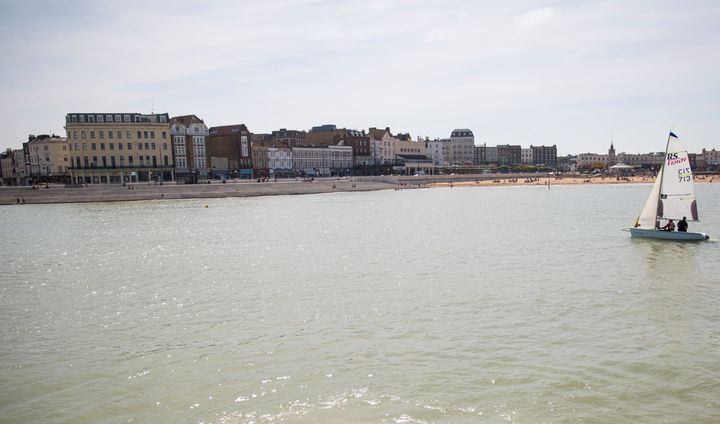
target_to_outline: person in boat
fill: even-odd
[[[677,228],[679,232],[687,232],[688,224],[686,220],[686,217],[683,217],[682,220],[679,221],[677,225]]]
[[[660,230],[666,231],[670,231],[670,232],[675,230],[675,225],[672,219],[670,219],[666,225],[662,227],[660,227]]]

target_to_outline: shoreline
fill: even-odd
[[[285,180],[258,183],[254,181],[202,184],[157,184],[143,183],[124,186],[111,186],[91,185],[86,187],[40,186],[34,189],[30,187],[0,187],[0,205],[75,203],[189,199],[317,194],[341,192],[355,192],[450,187],[545,186],[562,185],[651,184],[655,177],[645,176],[623,177],[540,177],[520,175],[511,176],[506,174],[494,176],[478,175],[446,176],[448,175],[415,177],[410,176],[392,177],[354,177],[347,179],[319,179],[312,182],[297,180]],[[696,176],[696,184],[720,183],[720,175]]]

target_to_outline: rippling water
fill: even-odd
[[[455,188],[259,198],[65,205],[0,207],[2,270],[0,281],[0,413],[2,423],[247,422],[379,423],[482,422],[720,422],[720,244],[715,241],[687,244],[632,239],[620,229],[633,222],[650,188],[646,185],[605,186]],[[700,185],[698,191],[702,223],[690,227],[720,236],[720,185]]]

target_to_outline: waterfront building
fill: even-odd
[[[451,132],[450,140],[449,161],[451,165],[469,166],[473,164],[475,151],[474,150],[474,136],[472,131],[468,129],[456,129]]]
[[[521,152],[520,163],[524,165],[532,165],[533,163],[533,150],[530,148],[521,148]]]
[[[69,113],[65,116],[71,181],[77,184],[98,184],[174,180],[174,166],[169,134],[170,128],[170,120],[167,113],[157,114],[123,113]]]
[[[244,123],[224,126],[212,127],[209,130],[208,143],[208,156],[211,162],[211,167],[214,174],[221,175],[225,175],[230,178],[241,178],[246,179],[253,178],[253,172],[252,153],[250,137],[250,133]]]
[[[549,146],[539,145],[541,146],[536,146],[530,145],[533,152],[533,163],[536,165],[542,165],[551,167],[555,167],[557,164],[557,150],[556,145]]]
[[[580,153],[577,157],[576,163],[578,170],[607,169],[607,163],[608,157],[605,155],[594,153]],[[623,162],[629,164],[623,160]]]
[[[521,145],[511,145],[507,144],[505,145],[497,145],[498,159],[498,163],[502,165],[516,165],[521,163]]]
[[[292,157],[292,149],[283,143],[277,143],[272,147],[268,147],[267,151],[268,165],[269,171],[272,176],[279,177],[290,177],[294,176]]]
[[[316,177],[338,175],[344,176],[349,174],[353,166],[352,147],[341,145],[332,145],[328,146],[301,146],[292,148],[292,154],[293,168],[298,174],[310,177]]]
[[[280,130],[272,132],[272,140],[276,142],[282,143],[289,147],[293,147],[305,145],[305,138],[307,133],[305,131],[293,130],[288,130],[282,127]]]
[[[434,174],[434,168],[433,159],[427,156],[426,151],[426,146],[425,141],[420,139],[413,141],[409,133],[396,134],[396,140],[394,144],[394,148],[395,162],[394,171],[407,175],[412,175],[419,172],[427,174]]]
[[[491,164],[495,164],[499,162],[499,158],[498,147],[496,146],[486,146],[485,149],[485,163]]]
[[[664,160],[664,152],[660,152],[640,154],[629,154],[624,152],[617,155],[617,161],[636,168],[655,170],[659,169]]]
[[[375,165],[393,165],[395,160],[395,143],[397,140],[390,131],[389,126],[384,129],[379,129],[374,127],[370,127],[368,133],[372,158]]]
[[[194,115],[185,115],[171,118],[170,132],[172,139],[172,149],[174,157],[175,171],[175,179],[182,181],[196,183],[200,180],[207,179],[210,173],[210,163],[207,153],[207,139],[209,135],[209,130],[203,120]]]
[[[14,158],[15,158],[13,149],[7,148],[5,152],[0,153],[0,185],[12,186],[17,185],[17,178]]]
[[[30,135],[27,142],[23,144],[23,149],[29,168],[29,177],[36,183],[45,183],[49,182],[58,183],[69,183],[69,165],[68,144],[66,139],[55,135],[47,135],[43,134],[38,136]]]
[[[426,154],[432,159],[433,163],[436,167],[443,167],[449,165],[448,161],[449,157],[450,140],[449,138],[441,139],[427,140]]]
[[[702,150],[702,155],[705,161],[706,169],[711,170],[716,170],[720,169],[720,152],[713,148],[712,150],[706,150],[704,147]]]

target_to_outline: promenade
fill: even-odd
[[[30,187],[0,187],[0,205],[68,203],[128,201],[174,199],[241,197],[313,194],[339,192],[384,190],[397,187],[392,180],[382,179],[362,178],[355,181],[348,179],[322,179],[311,182],[299,180],[281,180],[277,182],[265,182],[247,181],[222,183],[215,181],[210,184],[155,184],[141,183],[124,186],[116,185],[89,185],[85,187],[67,187],[60,185],[39,186],[34,189]]]

